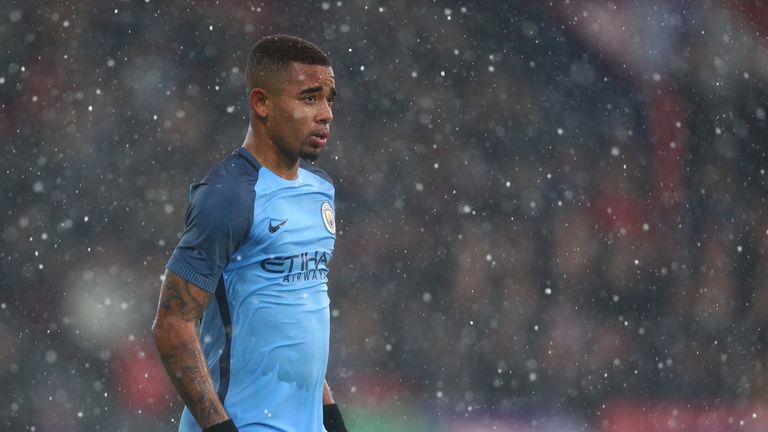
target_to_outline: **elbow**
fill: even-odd
[[[155,344],[156,345],[158,345],[158,341],[162,339],[163,325],[160,319],[156,318],[153,322],[152,324],[151,331],[152,337]]]
[[[195,326],[190,326],[187,322],[178,320],[171,317],[158,317],[153,321],[151,332],[154,343],[159,352],[163,352],[164,350],[182,343],[187,343],[191,340],[197,339]]]
[[[151,330],[152,337],[156,346],[158,350],[162,351],[162,347],[170,340],[169,336],[173,331],[173,324],[164,319],[158,316],[153,322]]]
[[[152,323],[151,329],[151,333],[153,337],[154,340],[156,340],[158,335],[158,333],[160,330],[160,324],[158,318],[156,318]]]

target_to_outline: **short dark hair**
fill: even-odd
[[[284,71],[293,62],[310,65],[331,66],[330,58],[318,47],[309,41],[293,36],[282,34],[276,34],[261,38],[252,48],[246,68],[246,75],[245,82],[248,93],[253,89],[268,86],[275,75]]]

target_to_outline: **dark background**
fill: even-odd
[[[586,1],[422,2],[332,1],[304,2],[0,1],[0,134],[3,144],[0,184],[0,429],[11,431],[174,430],[182,407],[160,365],[149,335],[163,268],[182,231],[188,186],[243,142],[247,121],[243,71],[250,47],[263,35],[284,31],[314,41],[332,57],[339,90],[329,149],[317,164],[336,180],[338,238],[331,268],[332,342],[328,379],[353,431],[543,431],[766,430],[768,278],[767,154],[768,6],[759,1]]]

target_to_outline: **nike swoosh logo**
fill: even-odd
[[[269,228],[268,228],[270,233],[274,233],[280,229],[288,220],[289,219],[285,219],[278,224],[276,225],[272,225],[272,221],[270,220],[269,224]]]

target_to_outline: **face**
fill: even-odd
[[[266,129],[273,142],[284,155],[292,159],[303,158],[312,161],[317,159],[326,146],[329,134],[329,126],[333,119],[332,104],[336,94],[334,77],[332,68],[324,66],[292,63],[280,80],[271,96],[267,114]]]

